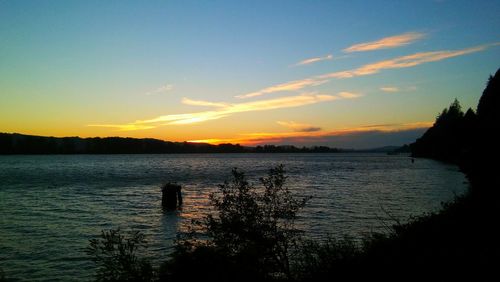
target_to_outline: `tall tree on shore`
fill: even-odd
[[[427,157],[454,162],[459,162],[464,158],[468,158],[472,150],[476,156],[484,154],[483,150],[490,150],[495,147],[494,143],[498,141],[494,133],[498,131],[500,124],[500,70],[498,70],[494,76],[490,76],[489,80],[477,107],[477,115],[471,108],[464,114],[457,99],[447,108],[446,108],[437,116],[436,121],[433,126],[426,131],[423,136],[411,145],[412,155],[418,157]]]
[[[498,69],[494,76],[490,76],[486,87],[479,101],[477,108],[477,112],[479,119],[480,123],[490,125],[495,125],[497,128],[500,121],[500,69]]]
[[[482,183],[476,187],[495,187],[499,185],[500,178],[493,177],[497,174],[495,164],[500,159],[500,155],[497,148],[499,140],[498,135],[500,128],[500,68],[494,76],[490,76],[477,107],[477,114],[470,108],[464,115],[457,99],[439,114],[434,125],[425,132],[423,136],[410,145],[413,157],[427,157],[456,163],[468,174],[470,181]],[[489,189],[489,192],[497,193],[495,189]]]

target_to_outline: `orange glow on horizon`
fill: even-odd
[[[232,144],[239,144],[245,146],[251,146],[283,142],[288,139],[291,142],[300,142],[316,140],[320,140],[323,138],[335,136],[342,136],[367,132],[395,132],[419,129],[423,129],[431,127],[434,122],[413,122],[415,123],[397,124],[371,125],[367,126],[362,126],[351,128],[344,128],[331,131],[296,132],[289,132],[267,133],[266,132],[245,134],[240,134],[241,137],[220,139],[212,138],[194,140],[190,140],[186,142],[199,143],[206,143],[214,145],[231,143]]]

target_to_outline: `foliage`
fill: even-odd
[[[494,135],[500,128],[500,94],[500,68],[494,76],[490,76],[486,87],[479,101],[477,108],[477,115],[472,109],[468,109],[464,115],[460,104],[457,99],[447,108],[444,109],[438,116],[434,125],[425,132],[424,135],[411,145],[412,154],[417,157],[428,157],[461,164],[465,162],[470,162],[470,155],[480,156],[486,153],[486,150],[490,150],[496,147],[496,139]]]
[[[353,271],[355,271],[355,267],[359,260],[362,250],[359,244],[354,240],[350,238],[336,239],[332,237],[328,237],[327,239],[322,241],[312,240],[303,240],[300,245],[294,258],[294,267],[293,269],[295,278],[300,281],[319,281],[324,280],[330,281],[333,275],[338,278],[344,278]]]
[[[290,261],[291,251],[297,244],[300,233],[295,227],[295,222],[298,212],[306,203],[309,198],[298,198],[293,195],[286,184],[286,179],[284,167],[280,165],[269,170],[268,176],[260,179],[260,187],[253,186],[247,180],[245,174],[237,169],[232,169],[232,179],[219,185],[219,193],[214,193],[210,197],[216,213],[208,216],[200,223],[206,232],[208,240],[204,242],[182,241],[178,243],[178,248],[174,255],[174,260],[162,268],[164,273],[174,273],[173,269],[182,269],[183,261],[189,261],[193,265],[201,265],[202,269],[206,269],[206,254],[210,253],[213,261],[225,261],[224,272],[215,266],[208,270],[216,277],[220,278],[221,274],[236,269],[240,272],[239,277],[260,279],[291,278]]]
[[[466,174],[471,183],[471,188],[466,195],[456,198],[453,202],[445,204],[440,212],[428,214],[414,218],[404,224],[398,223],[391,227],[388,234],[374,234],[364,239],[363,244],[359,246],[337,241],[324,243],[312,242],[307,247],[308,251],[298,259],[302,267],[299,272],[303,281],[330,281],[332,277],[353,280],[364,277],[369,272],[369,278],[381,277],[385,280],[401,279],[398,273],[411,273],[414,278],[420,277],[425,279],[432,277],[438,280],[459,280],[469,276],[475,280],[482,281],[496,275],[500,249],[497,243],[499,234],[496,227],[500,202],[498,169],[492,164],[498,161],[498,153],[496,149],[498,140],[497,133],[500,128],[499,112],[500,104],[500,70],[489,80],[478,105],[477,115],[471,108],[464,114],[457,99],[438,116],[434,125],[411,146],[413,156],[433,158],[457,163]]]
[[[483,92],[478,104],[477,109],[478,116],[480,117],[481,121],[487,125],[495,125],[495,123],[497,127],[500,120],[500,112],[498,107],[500,104],[500,69],[498,69],[494,76],[490,76],[488,80],[487,85]]]
[[[252,271],[257,269],[252,265],[246,264],[242,261],[236,261],[218,248],[198,243],[194,245],[186,241],[177,245],[172,257],[161,265],[159,271],[159,280],[162,281],[247,281],[264,281],[261,273]]]
[[[222,249],[230,256],[248,256],[266,272],[290,277],[290,249],[295,244],[299,234],[294,224],[298,212],[306,203],[308,198],[298,199],[292,195],[289,189],[285,184],[286,178],[282,164],[270,170],[268,176],[260,179],[263,189],[259,191],[248,183],[243,172],[236,169],[232,171],[233,178],[231,182],[226,182],[219,186],[222,195],[218,196],[214,194],[210,197],[212,202],[218,212],[218,216],[208,215],[206,222],[207,231],[214,245]]]
[[[447,109],[446,107],[437,117],[433,126],[426,131],[422,137],[417,139],[414,143],[410,145],[413,157],[427,157],[451,162],[460,163],[473,150],[475,150],[479,143],[484,141],[480,129],[479,119],[480,113],[477,114],[470,108],[464,113],[458,100],[456,98]],[[499,79],[490,79],[490,84]],[[484,104],[481,108],[485,108]],[[482,110],[483,114],[486,111]]]
[[[92,239],[86,250],[87,254],[91,256],[97,267],[96,274],[96,281],[153,281],[154,273],[152,266],[146,259],[142,259],[136,256],[138,252],[145,247],[145,239],[143,234],[139,232],[133,232],[128,236],[122,235],[120,229],[107,231],[103,230],[99,239]]]
[[[438,116],[434,125],[425,132],[423,136],[410,145],[413,156],[431,158],[458,164],[467,175],[470,181],[478,184],[471,187],[475,190],[481,188],[483,193],[488,193],[492,196],[499,196],[500,190],[492,188],[500,186],[500,178],[496,177],[497,173],[494,165],[500,157],[497,150],[498,142],[498,132],[500,128],[500,86],[500,68],[494,75],[490,77],[477,106],[477,114],[470,108],[464,115],[459,104],[456,100]]]
[[[475,281],[487,281],[489,277],[496,275],[498,258],[500,254],[500,248],[496,242],[500,232],[493,226],[498,214],[497,208],[500,201],[496,198],[485,200],[472,194],[468,194],[444,205],[440,212],[427,214],[413,218],[409,222],[393,224],[386,234],[375,233],[365,237],[360,243],[351,239],[336,240],[331,238],[324,241],[306,241],[297,257],[297,266],[295,270],[297,281],[330,281],[334,279],[354,281],[368,278],[372,280],[379,278],[391,281],[405,280],[401,273],[411,273],[412,279],[421,280],[431,278],[447,281],[460,280],[471,275]]]
[[[456,98],[449,107],[444,109],[438,116],[433,126],[426,131],[423,136],[414,143],[410,145],[411,149],[413,155],[419,157],[427,157],[450,161],[458,161],[462,148],[469,147],[468,140],[465,128],[466,123],[464,115],[459,102]],[[467,119],[471,118],[475,115],[471,108],[469,109]]]

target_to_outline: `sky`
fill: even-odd
[[[500,66],[500,1],[453,1],[449,0],[393,1],[68,1],[0,1],[0,132],[53,136],[116,136],[216,143],[265,144],[323,145],[351,148],[366,148],[412,142],[432,124],[439,112],[457,98],[464,108],[475,108],[487,80]]]

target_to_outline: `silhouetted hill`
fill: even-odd
[[[331,153],[340,152],[341,150],[324,146],[304,147],[297,147],[290,145],[268,145],[253,147],[245,147],[238,144],[225,144],[213,145],[205,143],[177,142],[172,142],[148,138],[144,139],[113,137],[100,138],[60,137],[47,137],[18,134],[0,133],[0,154],[154,154],[161,153],[165,154],[178,153],[319,153]]]

